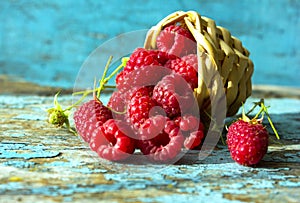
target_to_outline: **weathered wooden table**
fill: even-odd
[[[232,161],[226,146],[219,144],[210,156],[203,160],[196,160],[197,152],[191,152],[187,154],[177,163],[170,165],[138,165],[109,163],[99,160],[80,139],[64,129],[55,128],[45,121],[47,114],[44,110],[52,106],[53,96],[45,96],[6,94],[1,94],[0,100],[0,202],[93,202],[211,202],[300,202],[300,104],[299,95],[293,95],[294,98],[266,98],[266,103],[272,106],[270,112],[281,137],[279,141],[271,133],[271,143],[267,154],[257,167],[244,167],[237,164]],[[66,105],[70,104],[72,98],[68,96],[61,96],[60,102]],[[249,102],[256,101],[256,98],[250,98]],[[256,96],[263,92],[257,90]]]

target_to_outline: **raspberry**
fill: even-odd
[[[151,108],[157,105],[157,104],[151,97],[153,89],[153,87],[142,87],[137,90],[133,93],[128,106],[128,113],[131,124],[133,125],[135,129],[138,129],[142,123],[143,124],[149,117],[149,112]]]
[[[168,118],[162,115],[155,115],[151,117],[150,117],[143,123],[139,129],[139,139],[150,139],[156,136],[161,133],[164,129],[166,122],[168,119]]]
[[[90,143],[90,146],[92,150],[96,151],[99,157],[109,160],[113,161],[117,161],[122,160],[130,156],[134,152],[135,148],[135,143],[134,139],[127,136],[129,134],[131,134],[131,132],[127,125],[122,122],[118,120],[113,119],[109,119],[101,126],[93,131]]]
[[[200,121],[199,123],[199,119],[192,115],[188,114],[185,115],[181,117],[178,117],[174,119],[175,123],[179,126],[181,130],[186,131],[192,131],[200,129],[203,130],[203,125]]]
[[[184,145],[186,149],[194,149],[199,146],[202,142],[204,137],[203,131],[199,131],[201,130],[197,131],[191,132],[189,136],[185,138]]]
[[[127,61],[126,65],[123,70],[126,74],[131,71],[136,70],[134,69],[140,68],[144,66],[155,65],[161,65],[161,64],[158,60],[157,55],[157,51],[155,50],[147,50],[143,48],[138,48],[134,50],[134,51],[131,55],[128,62]]]
[[[268,132],[264,126],[255,120],[256,121],[249,121],[239,120],[229,126],[227,137],[227,142],[230,153],[232,158],[239,164],[249,166],[257,164],[263,157],[266,153],[268,148]]]
[[[127,100],[126,102],[125,95],[123,94],[119,91],[114,91],[109,99],[108,104],[107,102],[107,107],[111,109],[112,111],[113,118],[120,120],[125,120],[126,118]]]
[[[125,99],[123,95],[120,91],[117,91],[113,92],[107,104],[107,107],[111,108],[113,111],[118,112],[124,112],[126,108],[126,102],[123,100]]]
[[[82,105],[75,111],[74,116],[74,120],[77,131],[84,141],[89,142],[94,129],[99,127],[104,124],[103,123],[112,118],[112,113],[107,107],[103,105],[101,101],[97,99],[94,99],[87,102]]]
[[[155,161],[162,162],[167,162],[172,160],[180,153],[183,143],[184,138],[180,131],[178,126],[173,122],[175,121],[167,121],[164,130],[155,137],[151,139],[145,140],[143,139],[138,141],[138,146],[143,154],[148,156],[151,159]]]
[[[192,66],[197,72],[198,68],[198,58],[197,54],[188,54],[190,55],[183,56],[181,59],[184,61],[186,61],[186,63]]]
[[[182,117],[178,117],[174,120],[175,122],[183,132],[182,132],[185,137],[184,145],[186,149],[193,149],[197,147],[201,144],[204,137],[204,127],[201,121],[194,116],[192,115],[185,115]]]
[[[156,42],[158,50],[165,52],[172,55],[179,56],[179,57],[193,53],[196,53],[196,45],[195,40],[191,33],[186,29],[180,26],[174,25],[170,25],[162,30],[156,40]]]
[[[173,60],[169,60],[164,66],[179,74],[189,83],[192,89],[197,88],[198,86],[198,77],[197,68],[194,67],[194,66],[198,67],[197,66],[191,56],[189,55],[190,58],[186,57],[184,58],[186,59],[185,61],[183,56],[183,58],[178,58]],[[198,57],[195,55],[194,55],[194,56]]]
[[[164,110],[169,118],[173,118],[179,116],[180,116],[181,112],[184,112],[193,111],[195,106],[195,99],[193,95],[193,93],[190,88],[186,82],[180,75],[176,74],[166,75],[154,88],[153,93],[153,98]]]
[[[136,87],[137,86],[143,86],[151,84],[155,84],[162,78],[161,74],[155,73],[158,71],[153,71],[152,67],[160,67],[164,65],[169,59],[174,59],[175,57],[167,54],[163,52],[156,50],[147,50],[143,48],[137,48],[131,55],[123,70],[117,75],[116,80],[116,84],[118,89],[120,90],[125,88],[125,92],[128,85],[130,89],[134,83]],[[142,82],[142,84],[135,84],[137,82]],[[128,74],[133,73],[134,74]]]

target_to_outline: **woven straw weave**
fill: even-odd
[[[252,89],[251,78],[253,71],[253,64],[249,57],[249,51],[243,47],[241,41],[230,34],[228,30],[220,26],[216,26],[215,21],[209,18],[201,16],[200,14],[194,11],[182,12],[184,11],[177,11],[164,18],[155,26],[150,29],[146,37],[144,47],[148,49],[156,49],[156,39],[160,32],[168,25],[180,24],[180,25],[188,28],[194,37],[197,43],[198,67],[198,88],[194,90],[196,96],[201,109],[210,112],[213,104],[218,105],[219,100],[223,97],[227,108],[225,112],[227,116],[231,116],[237,113],[243,102],[251,95]]]

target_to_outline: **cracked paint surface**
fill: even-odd
[[[300,155],[299,134],[300,104],[299,100],[289,100],[289,108],[284,113],[280,113],[280,107],[271,115],[283,139],[276,141],[274,134],[268,152],[261,163],[255,168],[241,166],[233,162],[226,147],[220,144],[205,160],[197,160],[197,152],[188,152],[183,158],[173,165],[137,165],[105,162],[100,160],[81,140],[64,129],[55,128],[46,122],[46,114],[44,110],[52,106],[52,97],[27,96],[0,96],[0,122],[1,126],[0,133],[0,193],[0,200],[5,202],[55,202],[59,201],[68,202],[96,201],[111,202],[205,202],[209,201],[216,202],[297,202],[300,197]],[[61,101],[64,105],[68,105],[72,98],[67,96],[61,96]],[[265,100],[271,104],[284,105],[280,99]]]

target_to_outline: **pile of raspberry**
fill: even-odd
[[[115,79],[116,85],[116,90],[111,96],[106,106],[98,98],[88,101],[78,108],[74,114],[74,119],[77,131],[84,141],[89,143],[90,148],[94,151],[102,158],[113,161],[123,160],[135,153],[139,153],[145,155],[150,160],[158,162],[164,162],[172,160],[179,156],[183,148],[189,150],[199,148],[203,142],[204,136],[204,128],[199,115],[199,107],[192,91],[198,86],[198,67],[196,51],[196,43],[191,33],[186,29],[180,26],[175,25],[171,25],[162,30],[157,39],[157,50],[147,50],[143,48],[137,48],[130,56],[124,68],[117,75]]]

